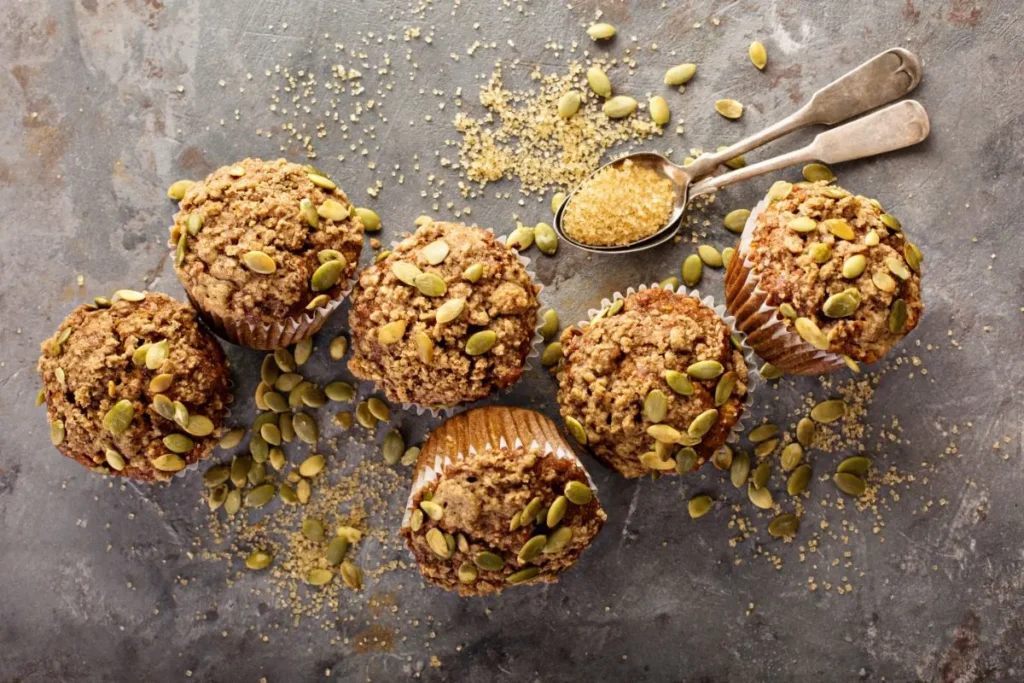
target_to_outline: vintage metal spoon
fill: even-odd
[[[689,200],[695,195],[689,186],[692,182],[710,174],[723,163],[802,127],[818,124],[832,125],[903,97],[918,85],[921,75],[920,64],[915,55],[901,48],[893,48],[876,56],[815,93],[801,109],[773,125],[718,152],[704,154],[689,165],[681,166],[656,153],[639,153],[627,155],[602,166],[595,174],[609,165],[620,164],[629,158],[633,163],[649,166],[673,182],[675,193],[673,212],[665,226],[652,235],[631,244],[612,246],[596,246],[580,243],[566,234],[563,228],[564,211],[579,186],[567,197],[556,213],[554,225],[561,238],[587,251],[624,253],[654,247],[674,237]],[[915,142],[907,142],[896,147],[845,157],[843,161],[897,149]],[[928,129],[927,115],[918,103],[919,112],[910,118],[923,118],[925,137]],[[792,161],[781,166],[763,169],[762,173],[783,168],[799,161]],[[759,175],[747,173],[731,182]],[[805,153],[815,147],[813,143],[798,152]],[[776,159],[788,159],[792,155],[784,155]],[[816,158],[829,164],[829,159]]]

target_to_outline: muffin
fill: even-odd
[[[712,307],[681,289],[677,292],[655,286],[617,300],[585,326],[567,328],[560,337],[564,356],[557,371],[559,408],[571,435],[589,449],[595,457],[625,477],[636,478],[648,473],[688,472],[711,458],[714,452],[727,443],[743,412],[749,388],[747,364],[732,340],[730,328]]]
[[[752,212],[744,228],[736,258],[731,260],[725,283],[728,312],[736,317],[738,327],[747,334],[746,341],[760,356],[784,372],[796,374],[821,374],[846,366],[876,362],[917,325],[923,312],[920,285],[922,252],[907,239],[897,218],[885,213],[878,202],[822,182],[792,184],[782,181],[774,183],[766,199]]]
[[[245,159],[237,164],[219,169],[202,181],[192,184],[185,192],[171,231],[175,270],[191,301],[214,330],[231,342],[269,351],[303,340],[316,332],[340,303],[356,267],[363,240],[363,226],[343,192],[333,182],[312,168],[280,160]]]
[[[175,473],[208,456],[216,444],[230,403],[229,372],[223,351],[212,335],[199,325],[194,309],[165,295],[120,290],[111,301],[100,299],[100,305],[80,305],[64,320],[53,337],[43,342],[39,366],[53,443],[65,455],[96,471],[144,481],[168,480]]]
[[[495,593],[510,585],[557,581],[559,574],[574,565],[599,532],[607,517],[596,497],[596,491],[584,467],[552,421],[537,412],[516,408],[488,407],[468,411],[446,421],[433,432],[422,449],[415,465],[412,489],[401,530],[424,578],[432,583],[465,596]]]
[[[353,354],[348,366],[356,377],[373,382],[393,401],[437,409],[479,399],[518,381],[532,348],[538,316],[540,287],[534,284],[515,251],[500,243],[489,230],[458,224],[433,221],[398,243],[384,258],[360,272],[353,295],[349,321]]]

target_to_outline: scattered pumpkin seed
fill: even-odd
[[[293,416],[293,427],[298,438],[308,444],[314,445],[318,441],[319,435],[319,431],[316,423],[312,417],[304,413],[298,413]]]
[[[890,257],[886,259],[886,265],[891,272],[902,280],[908,280],[911,276],[911,272],[897,257]]]
[[[578,111],[582,103],[581,95],[577,90],[570,90],[561,96],[557,105],[557,111],[559,116],[564,119],[572,118]]]
[[[765,362],[759,370],[759,373],[764,379],[769,381],[777,379],[783,376],[783,371],[770,363]]]
[[[375,232],[381,229],[381,223],[379,215],[374,211],[370,209],[357,207],[354,214],[358,217],[366,232]]]
[[[519,584],[530,580],[536,577],[540,572],[540,567],[533,566],[517,571],[505,577],[506,582],[510,584]]]
[[[245,559],[245,564],[248,569],[256,571],[264,569],[272,563],[274,557],[270,553],[260,550],[255,550]]]
[[[614,26],[608,23],[596,23],[587,28],[587,35],[593,40],[604,40],[612,38],[616,32]]]
[[[424,296],[435,297],[443,296],[447,291],[447,286],[444,279],[434,273],[423,273],[415,278],[414,285]]]
[[[385,436],[382,446],[382,453],[385,463],[391,466],[398,464],[405,452],[405,445],[404,440],[400,432],[396,430],[392,430]]]
[[[417,352],[417,356],[421,362],[428,365],[432,363],[435,345],[427,332],[420,331],[413,334],[412,338]]]
[[[585,429],[579,421],[572,417],[564,417],[564,419],[567,429],[575,440],[582,445],[586,445],[588,441],[587,435]]]
[[[816,422],[825,424],[834,422],[845,416],[846,412],[846,405],[844,401],[840,399],[831,399],[819,403],[811,410],[810,417]]]
[[[554,500],[547,512],[545,521],[548,528],[553,529],[562,521],[568,509],[568,500],[566,496],[561,495]]]
[[[906,302],[902,299],[896,299],[891,306],[888,321],[888,328],[891,333],[896,334],[902,333],[906,326],[908,316]]]
[[[770,423],[764,423],[752,429],[748,436],[749,440],[754,443],[758,443],[774,437],[778,434],[779,430],[777,425]]]
[[[797,467],[788,478],[787,483],[787,493],[791,496],[796,496],[805,491],[811,479],[812,471],[810,466],[806,464],[802,464]]]
[[[717,469],[721,471],[729,470],[731,467],[734,455],[732,450],[728,445],[724,445],[715,451],[712,456],[712,465]]]
[[[562,359],[563,355],[562,347],[561,343],[556,341],[546,346],[541,355],[541,359],[542,365],[549,367],[555,365]]]
[[[671,444],[678,443],[682,436],[678,430],[666,424],[654,424],[647,428],[648,435],[658,441]]]
[[[535,236],[533,227],[520,225],[510,233],[506,240],[506,246],[520,251],[525,251],[533,244]]]
[[[771,509],[773,505],[773,497],[769,488],[756,488],[751,482],[748,486],[748,498],[755,506],[761,509]]]
[[[655,451],[650,451],[640,455],[639,458],[641,465],[648,469],[658,471],[665,471],[674,470],[678,464],[672,459],[664,459]]]
[[[66,434],[64,420],[57,419],[50,423],[50,439],[53,446],[59,446],[63,443]]]
[[[308,571],[305,578],[307,584],[318,587],[323,586],[333,581],[334,575],[331,570],[320,568],[315,568]]]
[[[748,454],[742,450],[733,455],[732,461],[730,467],[730,481],[735,488],[740,488],[747,482],[750,472],[750,459]]]
[[[723,259],[721,253],[714,247],[710,245],[698,245],[698,255],[702,262],[707,266],[717,268],[723,266]]]
[[[195,181],[183,179],[173,182],[168,188],[167,193],[167,197],[175,201],[181,201],[189,188],[193,185]]]
[[[123,457],[119,452],[108,447],[105,451],[105,461],[110,468],[116,471],[123,471],[126,465],[125,459]]]
[[[688,503],[688,513],[692,519],[697,519],[702,517],[710,511],[713,505],[713,501],[709,495],[703,494],[691,498]]]
[[[753,65],[759,70],[763,70],[766,66],[768,58],[765,46],[759,41],[753,41],[748,48],[748,55]]]
[[[115,436],[119,436],[128,429],[134,417],[134,406],[130,400],[122,399],[109,409],[103,419],[103,424],[104,428]]]
[[[589,68],[586,75],[589,86],[594,93],[602,97],[607,98],[611,96],[612,88],[610,80],[605,72],[600,66],[594,65]]]
[[[345,220],[350,217],[350,211],[348,207],[341,203],[333,199],[327,198],[320,206],[316,208],[316,214],[320,217],[337,222]],[[310,221],[311,226],[315,228],[318,227]]]
[[[324,456],[320,455],[311,455],[302,462],[299,467],[299,474],[304,477],[310,478],[314,477],[322,471],[326,463]]]
[[[858,497],[862,495],[866,489],[866,484],[864,480],[853,474],[842,472],[837,472],[833,477],[833,481],[839,490],[851,496]]]
[[[827,337],[812,319],[805,317],[799,317],[793,322],[796,330],[800,337],[815,348],[819,350],[827,350],[829,346],[829,342]]]
[[[795,442],[787,445],[783,448],[780,459],[780,463],[784,472],[789,472],[795,469],[799,464],[803,456],[803,449],[800,444]]]
[[[539,250],[544,254],[548,256],[552,256],[557,252],[559,241],[557,234],[551,225],[543,222],[538,222],[534,228],[534,235],[536,244]]]
[[[355,388],[346,382],[340,381],[328,383],[324,389],[325,394],[331,401],[342,402],[349,402],[353,400],[355,396]]]
[[[157,470],[165,472],[176,472],[182,470],[186,465],[185,461],[179,456],[173,453],[169,453],[157,457],[152,460],[153,467]]]
[[[769,480],[771,472],[771,462],[766,460],[760,463],[753,471],[751,478],[752,485],[757,489],[761,489],[765,487]]]
[[[663,126],[669,123],[671,116],[669,106],[666,100],[660,96],[655,96],[649,99],[648,105],[652,120],[656,124]]]
[[[676,276],[671,276],[659,282],[659,286],[663,289],[667,289],[671,291],[675,291],[679,285],[679,280]]]
[[[695,74],[697,68],[695,64],[689,63],[683,63],[670,68],[666,72],[663,79],[664,84],[672,86],[678,86],[687,83]]]
[[[709,380],[720,376],[724,370],[722,364],[714,360],[701,360],[693,363],[687,367],[686,373],[692,377],[702,380]]]
[[[357,406],[355,411],[356,421],[363,427],[370,430],[375,429],[377,424],[377,418],[370,413],[368,405],[366,401],[361,401]]]
[[[339,573],[344,583],[350,588],[354,590],[360,590],[362,587],[362,572],[356,565],[349,561],[345,561],[341,564]]]
[[[421,270],[413,263],[402,261],[395,261],[391,267],[391,271],[399,281],[411,286],[415,286],[416,278],[423,274]]]
[[[684,261],[681,269],[682,281],[689,287],[694,287],[700,280],[702,275],[703,263],[700,257],[696,254],[690,254]]]
[[[809,448],[812,444],[814,440],[816,429],[814,421],[804,416],[797,424],[796,433],[797,442],[804,448]]]
[[[871,464],[871,460],[862,456],[852,456],[841,461],[837,468],[837,473],[846,473],[861,476],[865,475],[869,469]]]
[[[175,409],[172,401],[165,394],[158,394],[153,397],[152,406],[155,412],[162,417],[169,420],[174,420]]]
[[[282,484],[280,487],[279,492],[282,502],[289,505],[295,505],[299,503],[298,496],[294,488],[286,484]]]
[[[386,422],[390,421],[390,408],[385,402],[380,399],[375,397],[372,397],[367,400],[367,407],[371,415],[381,421]]]
[[[228,515],[233,515],[238,512],[241,506],[242,499],[240,490],[235,489],[228,492],[225,498],[223,507]]]
[[[799,526],[799,518],[795,515],[791,513],[782,513],[774,518],[768,525],[768,531],[771,536],[776,538],[791,537],[797,533]]]
[[[311,200],[307,198],[302,198],[299,203],[299,207],[300,213],[307,224],[315,230],[319,227],[319,219],[320,217],[316,208]]]
[[[809,182],[818,182],[822,181],[830,183],[837,179],[835,175],[829,167],[820,163],[811,163],[803,167],[802,172],[803,177]]]
[[[887,293],[891,293],[895,291],[897,287],[897,282],[887,273],[881,271],[877,271],[872,274],[872,283],[880,290]]]
[[[624,118],[632,114],[636,109],[638,105],[637,101],[633,98],[628,96],[621,95],[610,98],[606,101],[602,108],[603,113],[608,117],[614,119]]]
[[[715,110],[722,116],[728,119],[733,120],[739,119],[743,113],[743,105],[739,102],[733,99],[720,99],[715,102]]]
[[[549,309],[544,312],[542,318],[543,322],[539,330],[539,332],[544,339],[547,340],[551,338],[558,332],[559,324],[559,318],[557,312],[553,309]]]
[[[745,209],[736,209],[728,213],[725,217],[723,222],[725,228],[731,232],[738,234],[742,233],[750,214],[750,210]]]

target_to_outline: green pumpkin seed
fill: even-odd
[[[295,490],[290,486],[286,484],[281,484],[279,492],[282,502],[289,505],[296,505],[299,501]]]
[[[180,454],[189,452],[193,449],[195,444],[191,438],[182,434],[170,434],[162,439],[164,446],[173,453]]]
[[[375,232],[381,229],[381,225],[380,218],[376,212],[367,208],[355,208],[355,214],[359,219],[366,232]]]
[[[342,253],[333,249],[325,249],[320,251],[317,253],[318,263],[323,264],[333,260],[347,261]]]
[[[672,444],[678,442],[682,435],[679,431],[669,425],[661,424],[654,424],[647,428],[648,435],[660,442]]]
[[[422,273],[414,279],[414,285],[420,292],[426,296],[433,297],[443,296],[447,291],[447,286],[443,278],[434,273]]]
[[[297,366],[302,366],[308,361],[311,356],[313,348],[313,338],[305,338],[295,344],[294,359]]]
[[[750,460],[749,456],[746,452],[740,451],[734,454],[730,468],[730,481],[735,488],[740,488],[747,482],[750,471]]]
[[[451,556],[447,542],[443,533],[438,528],[434,527],[426,531],[425,539],[431,551],[437,556],[443,559],[447,559]]]
[[[557,234],[553,228],[548,224],[540,221],[534,228],[534,239],[539,250],[544,254],[549,256],[554,255],[557,251],[559,242]]]
[[[466,353],[472,356],[477,356],[486,353],[493,347],[497,340],[497,336],[495,332],[491,330],[483,330],[473,334],[467,341],[465,347]]]
[[[505,579],[508,584],[517,584],[526,582],[536,577],[540,572],[540,567],[529,567],[515,572],[509,575]]]
[[[582,445],[586,445],[588,441],[587,435],[585,429],[579,421],[572,417],[565,417],[564,421],[569,432],[576,441]]]
[[[748,48],[748,55],[752,63],[757,69],[762,70],[766,67],[768,58],[765,46],[759,41],[753,41]]]
[[[703,267],[703,263],[699,255],[692,254],[684,260],[681,270],[683,282],[689,287],[693,287],[700,281]]]
[[[891,306],[888,321],[888,328],[891,333],[896,334],[902,333],[906,327],[908,315],[906,303],[903,299],[896,299]]]
[[[779,305],[779,311],[785,318],[793,320],[798,317],[798,314],[794,307],[788,302],[785,302]]]
[[[849,280],[860,276],[864,271],[866,267],[866,257],[862,254],[855,254],[846,258],[842,266],[842,275]]]
[[[534,228],[526,226],[520,225],[511,232],[506,240],[506,246],[521,251],[525,251],[533,244],[535,236],[534,232]]]
[[[615,34],[615,29],[613,25],[606,23],[596,23],[587,28],[587,35],[593,40],[606,40],[612,38]]]
[[[829,346],[829,342],[827,337],[813,320],[805,317],[801,317],[794,320],[794,325],[800,337],[815,348],[819,350],[827,350]]]
[[[350,211],[348,207],[341,203],[332,199],[328,198],[316,209],[316,213],[320,217],[337,222],[345,220],[350,217]],[[311,223],[312,227],[318,227]]]
[[[327,402],[327,398],[324,392],[318,387],[310,382],[303,382],[297,389],[299,397],[303,405],[313,408],[323,407]]]
[[[562,346],[560,342],[553,342],[545,347],[541,355],[541,362],[545,367],[549,367],[555,365],[562,359],[563,355]]]
[[[280,472],[286,463],[286,459],[283,450],[277,446],[269,449],[268,459],[270,464],[274,469],[274,470]]]
[[[755,468],[751,477],[751,482],[754,488],[761,489],[767,485],[771,472],[771,463],[768,461],[763,461]]]
[[[536,496],[531,499],[521,512],[521,518],[523,525],[527,524],[529,520],[533,520],[541,509],[543,504],[541,496]]]
[[[298,413],[293,416],[293,427],[297,437],[305,443],[313,445],[317,443],[319,436],[319,431],[316,423],[312,417],[304,413]]]
[[[840,318],[847,317],[854,314],[858,308],[861,300],[859,293],[856,289],[849,289],[831,296],[825,301],[822,310],[825,315],[831,318]]]
[[[479,568],[486,571],[500,571],[504,566],[504,561],[500,555],[490,551],[479,551],[473,558],[473,563]]]
[[[782,468],[785,472],[789,472],[795,469],[799,464],[803,456],[803,449],[799,443],[791,443],[784,447],[781,454],[780,461]]]
[[[756,457],[763,457],[772,453],[779,443],[779,439],[770,439],[762,441],[756,445],[754,452]]]
[[[687,430],[689,436],[695,438],[702,438],[714,425],[718,420],[720,412],[716,409],[710,409],[701,413],[692,421]]]
[[[784,513],[775,517],[768,525],[768,531],[771,536],[776,538],[791,537],[797,533],[799,526],[799,518],[795,515],[791,513]]]
[[[189,188],[194,185],[194,181],[182,179],[174,182],[168,187],[167,193],[167,197],[175,201],[181,201]]]
[[[803,177],[809,182],[818,182],[823,181],[829,183],[833,182],[836,178],[831,169],[826,165],[818,163],[811,163],[803,167],[802,172]]]
[[[337,361],[341,360],[347,352],[348,346],[348,341],[346,337],[342,336],[338,336],[331,341],[329,348],[329,353],[332,360]]]
[[[694,449],[690,447],[684,447],[677,452],[675,457],[676,465],[676,472],[680,474],[686,474],[693,471],[696,467],[698,462],[698,457]]]
[[[669,387],[677,394],[688,396],[692,395],[694,390],[692,384],[686,374],[673,370],[667,370],[664,374],[664,378]]]
[[[692,519],[697,519],[702,517],[710,511],[713,505],[713,501],[709,495],[699,495],[690,499],[688,503],[688,513]]]
[[[360,590],[363,584],[362,573],[358,567],[349,561],[345,561],[341,564],[339,572],[344,583],[350,588],[354,590]]]
[[[827,230],[833,235],[844,240],[851,240],[855,239],[855,233],[852,227],[845,219],[827,219],[822,222]]]
[[[391,430],[385,437],[382,444],[382,453],[385,463],[390,466],[398,464],[405,452],[405,444],[401,433],[396,430]]]
[[[791,496],[796,496],[803,492],[807,487],[810,481],[812,473],[811,466],[804,464],[797,467],[790,476],[787,481],[787,493]]]
[[[259,274],[271,274],[275,272],[277,267],[274,259],[267,254],[261,251],[248,251],[242,257],[243,263],[252,271]]]
[[[653,389],[647,394],[644,404],[644,413],[647,420],[654,423],[658,423],[663,421],[667,415],[668,403],[667,398],[664,393],[657,389]]]
[[[204,474],[203,479],[204,486],[211,488],[218,486],[229,480],[231,472],[231,468],[227,465],[221,464],[210,467]]]
[[[795,232],[802,233],[809,233],[817,230],[817,223],[814,219],[804,216],[800,216],[795,218],[794,218],[787,223],[787,228]]]
[[[116,471],[123,471],[126,465],[126,463],[122,455],[114,449],[107,448],[105,451],[105,461],[110,468]]]
[[[115,404],[105,415],[103,419],[103,424],[104,428],[115,436],[118,436],[125,432],[131,424],[134,417],[134,406],[130,400],[122,399]]]
[[[190,416],[187,407],[179,401],[175,401],[172,403],[173,411],[173,418],[174,422],[184,429],[188,425]]]
[[[550,205],[551,210],[552,214],[557,214],[558,210],[565,201],[566,197],[566,193],[562,192],[556,192],[552,197]]]
[[[887,293],[891,293],[895,291],[897,287],[897,282],[887,273],[881,271],[877,271],[872,274],[872,283],[880,290]]]
[[[63,443],[66,434],[64,420],[57,419],[50,423],[50,439],[53,446],[59,446]]]
[[[280,370],[276,362],[273,354],[267,354],[262,361],[260,375],[263,382],[268,386],[274,386],[281,374]]]
[[[704,380],[709,380],[720,376],[724,370],[722,364],[714,360],[702,360],[689,365],[686,370],[687,374],[697,379]]]
[[[337,402],[349,402],[353,400],[355,396],[355,388],[351,385],[342,381],[336,381],[326,385],[324,392],[328,399]]]
[[[330,301],[330,297],[325,294],[319,294],[310,300],[305,307],[306,310],[315,310],[324,306]]]
[[[393,344],[401,340],[405,333],[406,329],[406,322],[403,320],[398,320],[386,324],[379,328],[378,333],[378,342],[383,345],[388,345]]]
[[[315,230],[319,227],[319,215],[316,208],[311,200],[307,198],[300,199],[299,208],[300,213],[307,224]]]
[[[426,331],[420,331],[413,334],[412,339],[417,352],[417,356],[421,362],[428,365],[432,363],[433,359],[435,344]]]
[[[736,250],[732,247],[728,247],[722,250],[722,256],[723,264],[727,269],[732,260],[735,255]]]
[[[437,310],[435,316],[438,323],[443,324],[448,323],[458,318],[465,308],[465,299],[459,298],[451,299],[440,306]]]
[[[157,470],[164,472],[177,472],[185,468],[186,462],[179,456],[172,453],[168,453],[157,457],[152,460],[152,466]]]
[[[438,521],[442,519],[444,512],[444,508],[439,504],[431,500],[423,500],[418,507],[431,519],[435,521]]]
[[[302,462],[299,467],[299,474],[304,477],[311,478],[319,474],[325,466],[326,462],[324,456],[320,455],[311,455]]]
[[[296,485],[295,492],[296,498],[301,505],[307,505],[311,497],[312,487],[309,481],[301,478]]]
[[[345,261],[337,260],[331,260],[319,266],[315,271],[311,279],[311,289],[315,292],[320,292],[328,290],[336,285],[342,275],[346,265]]]
[[[184,262],[187,251],[187,246],[188,232],[182,232],[179,237],[176,246],[174,258],[174,266],[181,266]]]
[[[735,388],[739,378],[735,372],[729,371],[722,375],[716,387],[715,394],[715,406],[718,407],[726,403],[731,396]]]
[[[748,498],[755,506],[761,509],[771,509],[773,504],[773,497],[769,488],[755,488],[752,483],[748,485]]]
[[[663,459],[659,453],[655,451],[650,451],[640,455],[638,458],[642,466],[648,469],[658,471],[665,471],[674,470],[678,464],[672,459]]]
[[[320,542],[325,539],[325,532],[323,524],[320,520],[310,517],[308,517],[302,520],[301,529],[303,535],[311,541]]]
[[[208,418],[201,415],[190,415],[188,419],[187,424],[183,427],[186,432],[192,436],[203,437],[210,435],[214,430],[214,423]]]
[[[658,286],[663,289],[667,289],[671,291],[675,291],[679,285],[679,279],[674,276],[670,276],[660,282]]]
[[[879,218],[885,227],[895,232],[902,232],[902,227],[901,222],[896,217],[886,213],[882,213]]]
[[[362,401],[357,405],[355,413],[357,422],[363,427],[369,430],[375,429],[377,424],[377,418],[370,413],[368,405],[366,401]]]
[[[832,423],[844,417],[846,413],[846,405],[842,399],[833,399],[818,403],[811,411],[810,416],[813,421],[820,423]]]
[[[908,280],[911,276],[911,271],[898,258],[892,257],[886,258],[886,265],[891,272],[902,280]]]
[[[707,266],[717,268],[723,266],[723,260],[720,252],[712,246],[708,245],[698,245],[698,255],[702,262]]]
[[[386,422],[390,420],[390,408],[385,402],[376,397],[372,397],[367,400],[366,404],[369,412],[372,416],[381,421]]]
[[[569,502],[566,496],[562,495],[557,497],[548,509],[546,516],[546,524],[548,528],[553,529],[562,521],[568,509]]]
[[[251,553],[245,560],[245,564],[248,569],[256,571],[264,569],[272,563],[273,559],[273,555],[264,551],[256,550]]]
[[[589,86],[594,93],[602,97],[607,98],[611,96],[612,88],[610,80],[605,72],[600,66],[594,65],[589,68],[586,75]]]
[[[745,158],[743,154],[723,162],[726,166],[732,169],[738,169],[746,166]],[[719,146],[716,152],[721,152],[729,148],[726,146]]]
[[[582,102],[581,95],[577,90],[570,90],[561,96],[557,105],[557,112],[560,117],[566,119],[570,118],[578,112]]]
[[[841,461],[837,468],[837,473],[846,473],[858,476],[862,476],[866,474],[871,464],[871,460],[862,456],[852,456]]]
[[[813,244],[808,248],[808,252],[812,260],[819,265],[825,263],[831,259],[832,255],[832,248],[827,244],[819,242]]]
[[[280,446],[282,442],[281,432],[279,426],[272,424],[264,424],[260,430],[260,435],[265,443],[275,446]],[[269,455],[269,448],[264,453],[261,448],[261,457],[265,460]],[[255,453],[252,455],[259,461]]]
[[[157,343],[149,345],[145,357],[145,364],[147,369],[154,370],[159,369],[167,358],[169,353],[169,341],[165,339]]]
[[[460,582],[466,584],[472,584],[478,579],[478,569],[471,563],[467,562],[463,562],[459,567],[457,571],[457,576]]]
[[[809,448],[812,444],[815,437],[816,427],[814,421],[805,417],[800,420],[797,425],[796,432],[797,441],[803,448]]]
[[[236,165],[228,168],[228,174],[234,178],[238,178],[243,177],[246,173],[246,169],[242,166]]]
[[[863,479],[853,474],[840,472],[833,475],[833,481],[840,491],[854,497],[859,497],[866,491],[866,484]]]
[[[655,96],[649,99],[648,105],[652,120],[655,124],[663,126],[669,123],[671,116],[669,107],[667,102],[662,96]]]
[[[558,332],[559,324],[559,318],[557,312],[552,309],[547,309],[542,317],[543,323],[538,331],[544,339],[547,340],[551,338]]]
[[[135,290],[127,289],[119,289],[114,292],[112,301],[116,301],[121,300],[134,303],[140,302],[145,299],[146,295],[144,292],[139,292]]]
[[[587,484],[581,481],[575,480],[571,480],[564,486],[564,494],[569,501],[578,506],[588,505],[593,499],[593,492]]]
[[[731,467],[734,455],[732,450],[728,445],[724,445],[715,451],[712,457],[712,465],[717,469],[721,471],[729,470]]]
[[[608,117],[614,119],[624,118],[632,114],[636,109],[638,105],[637,101],[633,98],[628,96],[620,95],[609,99],[605,102],[602,108],[603,113]]]
[[[305,578],[306,583],[310,585],[319,587],[328,584],[333,580],[334,576],[333,572],[331,570],[319,568],[315,568],[308,571]]]
[[[880,238],[878,232],[871,230],[865,235],[864,242],[865,246],[877,246],[880,242]]]
[[[253,462],[251,458],[244,456],[236,456],[232,461],[230,468],[230,481],[238,488],[243,488],[248,480],[248,474],[251,469]]]
[[[685,63],[674,66],[666,71],[663,81],[665,85],[676,86],[683,85],[693,78],[696,71],[696,65],[691,63]]]
[[[223,507],[228,515],[233,515],[238,512],[241,506],[242,499],[240,490],[236,489],[228,492],[225,498]]]
[[[784,373],[778,368],[770,363],[765,362],[759,370],[759,374],[766,380],[770,381],[782,377]]]
[[[341,536],[335,536],[328,545],[326,553],[326,560],[330,566],[338,566],[343,560],[349,548],[349,541],[345,538]]]
[[[266,392],[263,397],[264,402],[268,409],[269,409],[275,413],[282,413],[287,412],[289,408],[289,404],[286,398],[277,392]]]
[[[733,120],[739,119],[743,113],[743,105],[739,102],[733,99],[720,99],[715,102],[715,110],[722,116],[728,119]]]
[[[215,511],[224,505],[228,496],[228,487],[225,485],[220,485],[210,490],[207,499],[208,506],[211,512]]]
[[[480,263],[469,265],[463,273],[463,278],[472,283],[478,282],[484,273],[484,266]]]
[[[525,563],[531,561],[540,555],[547,541],[547,536],[542,534],[531,537],[523,546],[519,552],[517,557],[520,563]]]
[[[437,265],[443,262],[447,256],[450,250],[448,243],[443,239],[438,239],[428,244],[421,249],[421,253],[429,265]]]
[[[728,213],[724,219],[724,227],[731,232],[738,234],[742,233],[751,212],[747,209],[737,209]]]
[[[749,440],[754,443],[758,443],[775,437],[778,433],[779,429],[775,424],[769,423],[764,423],[751,430],[748,436]]]
[[[399,281],[411,286],[415,286],[416,279],[424,273],[414,264],[402,261],[397,261],[391,265],[391,271]]]

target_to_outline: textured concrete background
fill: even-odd
[[[1020,175],[1024,172],[1024,23],[1016,0],[877,1],[329,2],[327,0],[7,0],[0,6],[0,681],[401,680],[1024,681],[1024,516],[1021,508],[1023,363],[1018,350],[1024,336]],[[275,67],[313,70],[325,82],[333,43],[367,53],[369,87],[394,82],[375,115],[350,125],[350,139],[329,124],[318,160],[351,195],[381,212],[385,239],[395,237],[419,213],[444,214],[447,200],[462,206],[455,172],[440,167],[451,125],[455,87],[463,87],[465,111],[479,113],[476,92],[498,57],[560,71],[566,58],[542,49],[546,40],[579,41],[583,49],[621,53],[635,35],[644,49],[635,75],[614,80],[637,95],[659,90],[662,71],[680,60],[700,63],[700,73],[684,95],[668,94],[676,119],[685,118],[686,136],[671,133],[647,146],[679,157],[691,146],[715,147],[775,120],[827,81],[880,50],[898,44],[915,51],[925,64],[916,98],[926,104],[933,136],[920,148],[839,169],[841,184],[879,199],[900,218],[925,253],[926,316],[899,356],[921,355],[928,374],[903,365],[883,377],[869,419],[875,430],[902,426],[903,439],[875,457],[918,479],[887,512],[883,544],[870,531],[872,516],[846,512],[861,529],[851,544],[857,571],[827,566],[843,550],[833,545],[815,571],[798,561],[798,550],[777,544],[782,570],[752,557],[753,543],[729,549],[725,504],[700,522],[690,522],[684,501],[698,490],[749,507],[720,477],[622,482],[594,462],[592,468],[611,520],[576,570],[555,585],[469,602],[422,585],[412,570],[389,573],[341,608],[356,614],[332,635],[311,624],[285,629],[291,620],[251,594],[259,575],[225,586],[224,568],[186,555],[195,536],[203,536],[207,514],[198,504],[202,482],[195,475],[170,487],[117,486],[58,456],[49,444],[43,411],[33,407],[39,344],[76,304],[119,287],[151,288],[182,296],[166,255],[165,238],[173,208],[163,194],[177,177],[197,177],[245,155],[302,159],[302,148],[277,130],[283,118],[268,111]],[[564,322],[581,318],[602,295],[674,273],[691,248],[687,243],[630,259],[597,258],[564,247],[555,259],[541,258],[537,270]],[[505,233],[515,212],[534,223],[547,215],[543,204],[493,197],[473,202],[472,220]],[[360,600],[387,597],[401,609],[376,621],[394,636],[391,647],[359,651],[330,637],[353,638],[368,627]],[[816,379],[786,380],[761,394],[753,412],[789,424],[802,392],[821,391]],[[508,399],[552,414],[553,381],[534,369]],[[260,354],[229,348],[240,396],[251,396]],[[583,32],[596,8],[620,29],[614,43],[593,49]],[[715,223],[728,207],[751,206],[768,182],[732,187],[720,197]],[[742,122],[730,124],[713,113],[711,102],[721,96],[735,97],[749,106]],[[769,47],[770,65],[763,75],[746,62],[746,44],[759,38]],[[806,589],[807,575],[820,581],[853,574],[854,592]],[[822,516],[815,502],[833,490],[816,481],[802,540]],[[435,422],[404,416],[399,420],[411,443]],[[445,180],[440,211],[431,211],[427,172]],[[335,458],[378,457],[377,445],[347,445]],[[721,273],[709,273],[701,288],[721,297]],[[434,42],[403,41],[403,30],[416,25]],[[815,456],[816,475],[834,466],[841,454]],[[386,52],[393,72],[377,81],[373,68]],[[723,248],[732,236],[715,226],[706,240]],[[344,330],[345,315],[334,316],[323,340]],[[385,184],[378,200],[364,192],[379,177]],[[240,399],[235,415],[251,415],[251,399]],[[498,43],[466,54],[473,40]],[[399,185],[390,171],[398,163],[407,177]],[[960,454],[939,458],[951,442]]]

